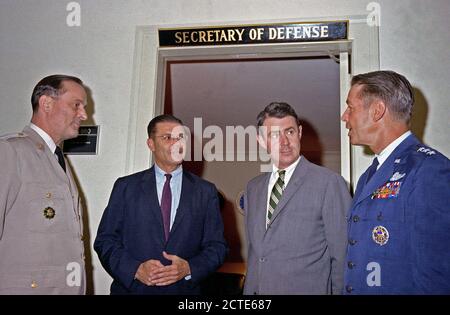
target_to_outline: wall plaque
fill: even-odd
[[[294,42],[307,42],[348,40],[348,20],[344,21],[331,21],[270,24],[266,25],[252,25],[207,27],[172,29],[159,29],[159,43],[161,47],[197,46],[218,45],[234,45],[257,44]]]
[[[80,126],[79,130],[79,134],[76,138],[65,140],[63,146],[63,150],[64,154],[90,155],[96,155],[97,153],[99,132],[99,126]]]

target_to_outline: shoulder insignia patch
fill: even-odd
[[[24,138],[28,136],[25,133],[21,132],[14,132],[16,133],[5,134],[7,135],[0,136],[0,139],[5,140],[13,139],[18,138]]]
[[[417,149],[417,152],[421,152],[425,154],[430,156],[435,154],[437,153],[433,150],[429,148],[422,146]]]

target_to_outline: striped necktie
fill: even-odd
[[[278,178],[272,189],[270,197],[268,210],[267,215],[266,224],[266,228],[268,227],[270,223],[275,209],[281,198],[284,188],[284,186],[285,170],[278,170]]]

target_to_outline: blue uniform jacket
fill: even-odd
[[[182,187],[180,201],[176,216],[167,241],[165,241],[161,211],[157,195],[154,166],[151,169],[121,178],[116,181],[111,196],[100,223],[94,245],[96,251],[103,266],[114,280],[111,286],[111,294],[200,294],[199,283],[209,274],[213,272],[223,263],[228,249],[223,234],[223,225],[218,202],[218,194],[214,185],[188,172],[183,171]],[[168,286],[147,286],[133,278],[140,264],[149,259],[158,259],[164,264],[171,264],[162,255],[163,250],[169,254],[176,255],[188,261],[191,271],[191,280],[182,279]]]
[[[410,135],[399,145],[366,184],[367,170],[359,179],[348,220],[348,229],[349,241],[347,253],[344,294],[450,294],[450,162],[448,158],[436,151],[421,144],[414,135]]]

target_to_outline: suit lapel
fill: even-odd
[[[370,195],[379,187],[384,184],[386,180],[392,172],[394,166],[393,163],[394,160],[390,161],[392,156],[386,160],[383,164],[375,173],[368,183],[366,183],[357,199],[356,204],[357,204],[366,198]],[[366,182],[367,172],[366,170],[363,183]]]
[[[82,231],[82,213],[80,212],[79,197],[78,190],[72,174],[70,166],[65,158],[66,166],[66,172],[62,169],[57,160],[53,152],[51,152],[48,146],[38,133],[28,126],[26,126],[23,131],[24,133],[28,135],[33,144],[36,149],[37,154],[41,160],[43,160],[45,165],[49,165],[51,167],[43,167],[45,171],[53,173],[47,176],[48,180],[53,180],[53,184],[56,186],[60,186],[62,181],[68,186],[71,193],[72,206],[76,216],[79,216],[80,227],[80,231]],[[57,179],[55,180],[55,175],[56,173]]]
[[[79,196],[78,189],[75,182],[69,163],[68,164],[66,160],[66,170],[67,174],[66,176],[68,179],[69,183],[69,187],[72,195],[73,207],[76,214],[80,216],[80,222],[81,220],[82,214],[80,211],[81,209],[79,205]]]
[[[288,184],[285,188],[282,195],[281,199],[278,204],[273,214],[270,225],[271,225],[285,208],[289,201],[298,191],[305,181],[305,175],[306,177],[308,167],[310,162],[303,156],[302,156],[294,171]]]
[[[255,217],[256,223],[254,226],[256,237],[256,239],[262,240],[266,232],[266,221],[268,201],[267,198],[267,191],[271,175],[271,173],[267,173],[256,186],[255,189],[256,192],[263,192],[258,194],[254,197],[258,199],[255,202],[256,207],[254,215]]]
[[[155,171],[153,165],[148,171],[143,173],[141,183],[142,195],[140,199],[141,203],[139,209],[145,210],[144,216],[147,216],[147,210],[152,218],[151,222],[157,224],[159,233],[158,234],[161,242],[165,242],[164,230],[161,209],[159,204],[156,183]]]
[[[170,231],[169,238],[175,233],[177,229],[181,224],[186,213],[192,209],[192,205],[197,203],[193,200],[195,189],[195,184],[194,180],[190,174],[184,171],[183,172],[182,183],[180,199],[175,218],[174,222]]]
[[[355,200],[353,207],[355,206],[371,195],[376,189],[385,184],[387,180],[391,177],[394,172],[396,162],[407,148],[420,142],[418,140],[414,135],[410,135],[401,143],[397,147],[391,154],[388,158],[382,165],[375,173],[371,179],[361,189],[361,193],[355,196]],[[364,185],[367,175],[367,170],[366,170],[359,181],[359,185]]]
[[[46,160],[51,164],[46,163],[45,161],[45,165],[51,165],[51,171],[54,173],[48,178],[54,178],[53,176],[55,173],[60,180],[65,182],[70,185],[68,176],[63,170],[59,164],[53,152],[51,152],[48,146],[38,133],[28,126],[26,126],[23,131],[23,132],[29,136],[35,147],[37,153],[41,159]],[[68,164],[66,159],[66,165]]]

